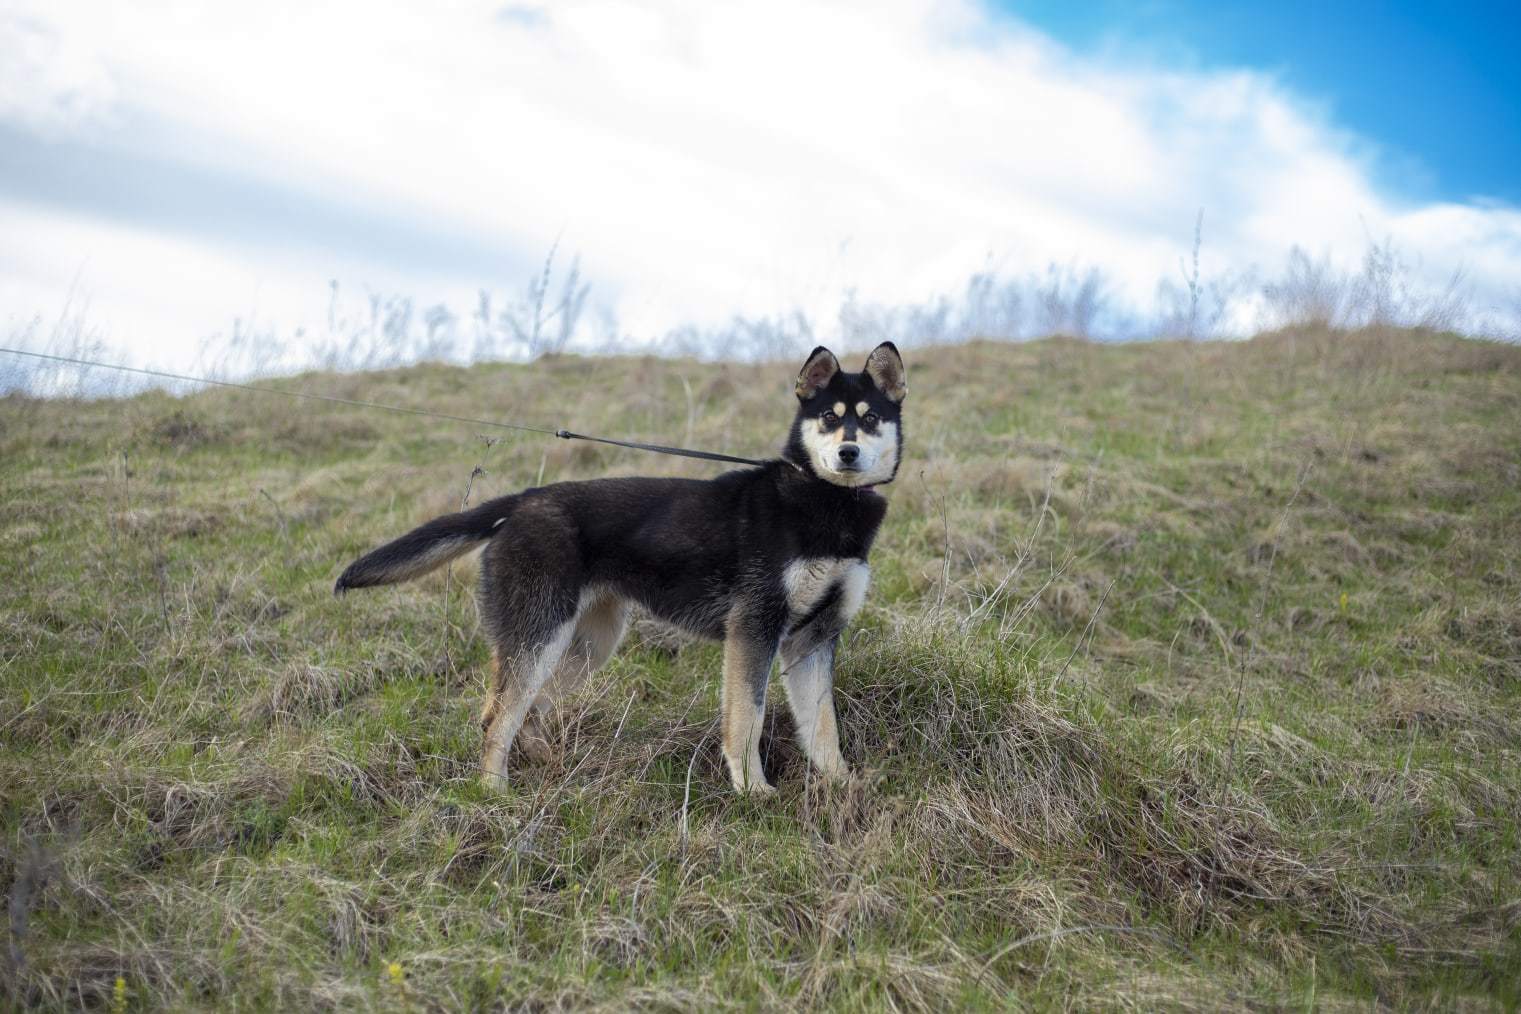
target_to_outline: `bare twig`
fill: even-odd
[[[445,669],[452,674],[454,667],[449,651],[449,625],[452,578],[452,563],[446,565],[442,616],[441,645]],[[467,508],[475,479],[486,474],[484,467],[486,453],[499,442],[499,438],[489,437],[482,434],[479,438],[483,441],[482,458],[474,466],[468,478],[461,500],[459,509],[462,513]]]
[[[261,496],[269,502],[275,511],[280,525],[281,531],[282,539],[288,542],[289,538],[288,529],[288,520],[284,512],[268,491],[261,487],[258,491]]]
[[[1251,648],[1238,657],[1238,670],[1234,697],[1232,726],[1228,745],[1227,766],[1222,789],[1228,789],[1234,770],[1234,761],[1243,707],[1244,684]],[[1271,588],[1271,577],[1278,547],[1276,537],[1270,548],[1254,622],[1258,627],[1263,622],[1269,593]],[[1283,525],[1304,487],[1305,483],[1313,468],[1312,464],[1307,460],[1301,466],[1294,491],[1273,524],[1273,530],[1276,534]]]
[[[946,510],[947,496],[943,494],[940,498],[940,509],[943,531],[943,547],[942,574],[939,593],[935,609],[934,615],[937,620],[943,607],[948,588],[950,567],[949,558],[950,541],[947,508]],[[925,472],[921,469],[918,476],[928,491],[929,485],[925,476]]]
[[[705,732],[693,752],[686,774],[682,807],[680,812],[679,825],[679,839],[681,843],[681,851],[684,856],[687,851],[689,839],[689,827],[688,818],[691,789],[691,780],[696,761],[708,737],[709,733]]]
[[[1101,612],[1109,594],[1117,582],[1113,579],[1102,594],[1099,602],[1090,616],[1087,624],[1053,683],[1057,683],[1061,681],[1082,645],[1085,639],[1088,639]]]

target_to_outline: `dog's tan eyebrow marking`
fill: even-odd
[[[870,408],[869,404],[865,401],[862,401],[856,404],[856,411],[859,416],[864,416],[869,412]]]
[[[844,402],[836,402],[833,408],[834,413],[838,416],[842,416],[845,414],[847,406]]]

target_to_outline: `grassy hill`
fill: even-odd
[[[776,693],[763,752],[781,791],[775,800],[739,799],[726,785],[716,734],[718,650],[642,626],[574,707],[554,762],[520,769],[505,795],[476,785],[483,662],[466,565],[416,584],[333,599],[332,579],[355,554],[437,513],[539,482],[612,474],[715,474],[719,466],[471,427],[234,391],[97,403],[0,399],[0,890],[9,898],[9,1001],[51,1007],[471,1007],[1187,1008],[1508,1007],[1521,994],[1521,350],[1414,332],[1269,334],[1247,343],[1098,346],[1067,340],[920,349],[909,352],[908,455],[874,559],[874,589],[840,657],[839,695],[845,752],[861,777],[841,790],[811,782]],[[793,365],[735,366],[676,361],[554,358],[537,363],[296,377],[285,385],[328,394],[758,455],[777,448],[790,418]]]

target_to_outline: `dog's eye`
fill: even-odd
[[[867,412],[862,418],[862,422],[867,426],[875,426],[879,421],[879,416],[874,412]]]
[[[826,411],[822,417],[824,424],[831,426],[835,424],[839,421],[838,415],[832,411]]]

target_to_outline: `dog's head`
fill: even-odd
[[[787,446],[787,457],[820,479],[845,487],[868,487],[893,480],[900,463],[902,443],[901,407],[906,391],[906,371],[898,351],[891,342],[884,342],[868,355],[861,373],[844,372],[835,356],[821,345],[810,354],[798,376],[795,391],[800,404]]]

